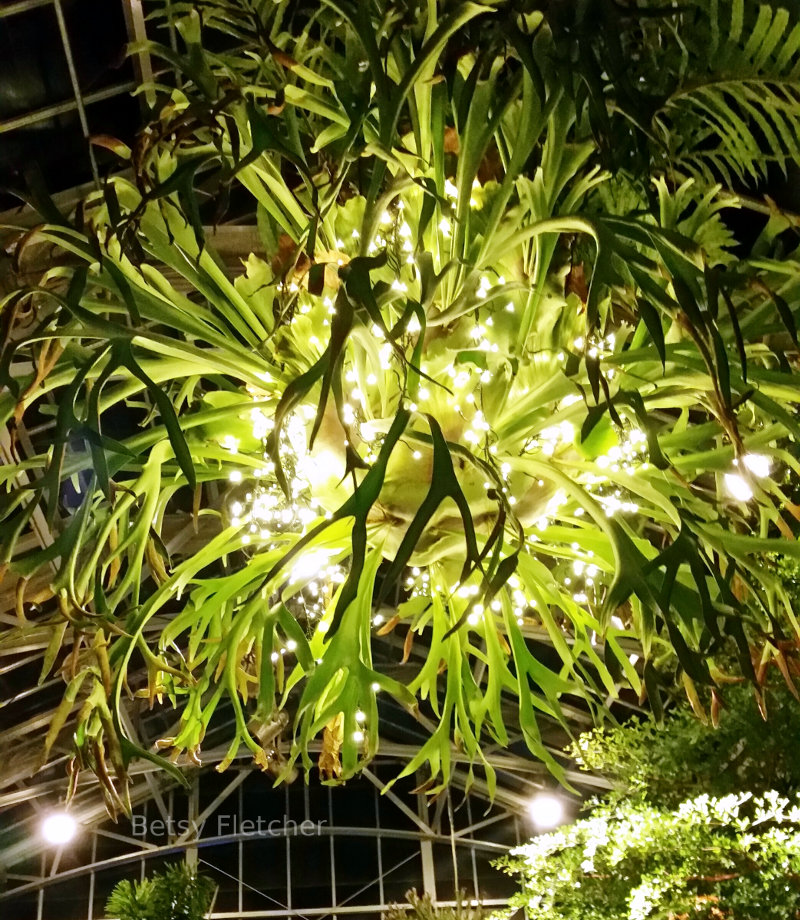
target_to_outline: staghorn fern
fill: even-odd
[[[337,8],[220,2],[176,5],[182,47],[155,48],[183,77],[126,158],[136,179],[112,178],[69,220],[38,194],[47,223],[19,244],[48,243],[63,255],[36,285],[5,298],[0,410],[9,430],[55,411],[54,437],[2,471],[2,549],[17,590],[19,625],[3,624],[9,640],[46,633],[45,675],[74,646],[63,670],[69,684],[46,738],[49,753],[78,702],[74,767],[97,771],[112,808],[126,806],[116,784],[136,755],[181,772],[123,731],[123,695],[180,710],[179,726],[157,746],[197,762],[210,732],[222,737],[221,770],[245,750],[261,768],[286,778],[322,744],[326,777],[347,779],[380,749],[379,691],[434,726],[404,772],[427,769],[436,789],[451,778],[455,747],[495,782],[484,748],[518,740],[563,778],[541,727],[568,722],[563,699],[577,697],[601,720],[607,698],[630,688],[660,710],[657,661],[669,660],[692,695],[713,683],[733,650],[741,675],[756,679],[755,662],[791,654],[786,637],[800,635],[792,600],[769,563],[771,553],[797,559],[797,372],[798,252],[778,260],[773,236],[790,223],[777,215],[755,258],[734,260],[720,214],[734,202],[700,180],[675,185],[654,154],[642,175],[623,174],[631,203],[609,207],[600,123],[587,124],[581,97],[585,72],[560,70],[556,25],[537,14],[511,16],[505,3],[337,4]],[[224,204],[233,195],[246,200],[260,237],[236,276],[227,269],[204,226],[203,203]],[[404,632],[402,679],[374,655],[377,633]],[[26,622],[28,578],[53,601],[45,613]],[[143,428],[111,439],[110,422],[115,413],[137,413]],[[409,595],[383,626],[379,607],[399,581]],[[41,520],[53,524],[56,540],[44,550],[30,549]],[[213,27],[240,44],[208,51]],[[611,80],[601,94],[611,121],[616,103]],[[77,511],[65,502],[69,481],[77,482]],[[278,734],[290,720],[292,739],[282,746]],[[689,73],[676,56],[673,82]]]

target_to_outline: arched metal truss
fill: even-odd
[[[185,859],[216,881],[218,889],[211,919],[236,918],[378,916],[393,903],[404,903],[408,888],[426,892],[439,904],[451,903],[459,891],[489,906],[505,905],[510,884],[490,863],[532,832],[518,804],[490,803],[478,792],[465,793],[455,788],[432,800],[414,789],[416,778],[410,777],[386,791],[385,784],[401,767],[396,758],[384,758],[345,788],[324,786],[316,780],[275,788],[247,766],[235,767],[222,776],[212,771],[195,770],[190,790],[164,789],[135,805],[131,820],[121,819],[118,826],[76,811],[82,826],[79,839],[68,847],[47,851],[38,837],[34,821],[25,822],[25,834],[3,853],[16,864],[6,866],[6,890],[0,893],[0,915],[20,920],[95,920],[104,916],[103,906],[113,884],[123,878],[139,878],[176,859]]]

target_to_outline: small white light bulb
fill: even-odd
[[[42,823],[41,828],[41,833],[44,839],[49,843],[55,845],[62,845],[70,842],[76,835],[78,828],[77,822],[72,816],[64,812],[56,812],[47,816]]]
[[[763,454],[749,453],[742,458],[742,462],[751,473],[755,476],[761,478],[768,476],[771,468],[771,461],[769,457]]]
[[[746,502],[753,498],[753,493],[750,486],[742,476],[736,473],[726,473],[724,477],[724,483],[727,490],[732,497],[739,501]]]

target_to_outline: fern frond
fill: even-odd
[[[663,177],[654,180],[659,202],[659,223],[662,228],[675,231],[685,237],[695,241],[704,254],[705,261],[710,265],[731,263],[734,259],[731,251],[736,243],[734,234],[721,218],[721,212],[727,209],[736,209],[741,206],[737,198],[721,198],[719,194],[721,187],[718,183],[709,189],[700,189],[695,179],[689,179],[671,191]]]
[[[695,57],[706,57],[706,65],[670,94],[654,117],[654,126],[668,142],[670,163],[708,185],[721,178],[729,184],[735,178],[744,183],[763,178],[772,163],[785,173],[787,162],[800,162],[800,24],[791,25],[789,11],[760,4],[751,14],[742,0],[704,5],[702,17],[708,17],[695,42]]]

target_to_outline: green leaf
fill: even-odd
[[[119,363],[125,367],[144,384],[157,407],[168,434],[170,444],[175,454],[176,459],[190,487],[194,489],[197,483],[193,458],[174,408],[170,399],[163,389],[154,383],[136,362],[129,344],[118,342],[115,347]]]
[[[795,345],[798,345],[797,325],[794,314],[785,299],[776,293],[772,293],[772,297],[781,320],[784,326],[789,333]]]
[[[666,359],[665,338],[660,316],[657,311],[647,299],[643,298],[637,298],[637,307],[639,314],[647,329],[660,357],[663,369],[666,365]]]

